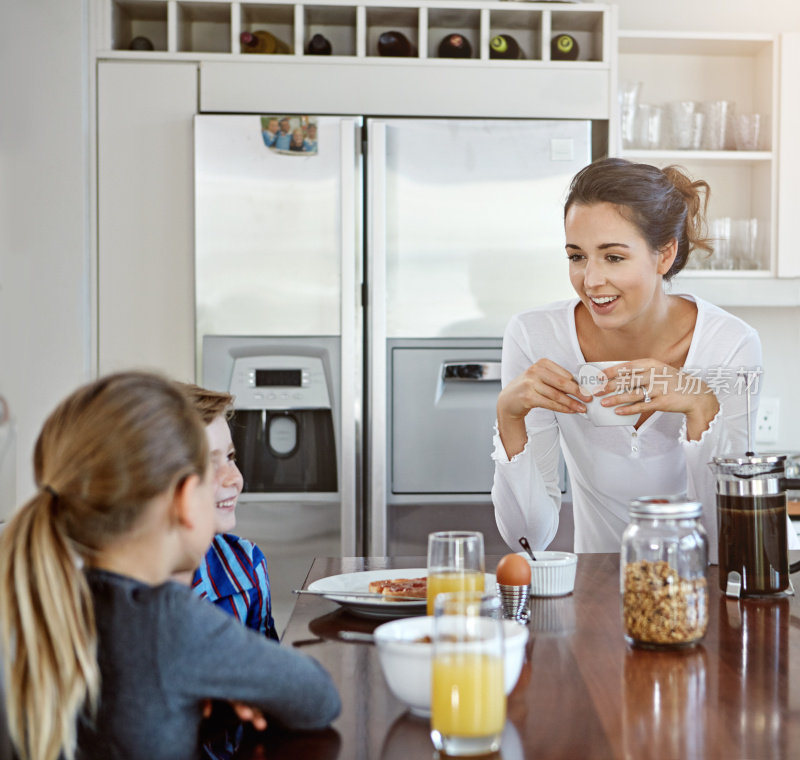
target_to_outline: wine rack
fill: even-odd
[[[516,65],[609,66],[612,44],[609,6],[587,2],[573,5],[546,3],[458,0],[384,0],[353,2],[322,0],[299,4],[266,0],[258,2],[221,2],[217,0],[98,0],[96,52],[100,57],[162,58],[166,56],[182,58],[241,57],[240,34],[246,31],[268,31],[287,44],[292,53],[274,58],[320,59],[304,53],[313,34],[323,34],[332,44],[334,58],[378,60],[377,40],[381,33],[391,30],[402,32],[416,49],[415,58],[427,61],[438,60],[439,43],[447,34],[460,33],[471,43],[472,59],[503,65],[510,61],[491,60],[489,42],[496,34],[511,35],[519,44],[525,58],[510,62]],[[576,40],[580,54],[575,61],[550,61],[551,38],[565,32]],[[131,41],[140,36],[150,40],[153,50],[130,50]],[[469,59],[445,59],[449,65],[472,65]]]

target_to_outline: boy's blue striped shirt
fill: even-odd
[[[271,611],[271,593],[266,558],[258,546],[247,540],[231,534],[216,534],[199,568],[195,571],[192,581],[192,589],[196,595],[212,602],[250,628],[278,641],[278,637]],[[225,736],[203,746],[203,757],[213,760],[232,760],[242,739],[243,731],[240,727],[229,730]]]
[[[192,587],[195,594],[212,602],[236,618],[245,625],[277,641],[278,637],[272,615],[270,587],[266,558],[258,546],[247,540],[231,534],[217,534],[192,580]]]

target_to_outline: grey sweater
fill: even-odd
[[[99,640],[98,656],[102,677],[101,703],[94,725],[83,719],[79,728],[79,759],[84,760],[193,760],[199,756],[199,729],[204,699],[237,700],[259,707],[270,721],[291,729],[315,729],[325,727],[338,716],[341,707],[338,693],[326,671],[315,661],[245,628],[230,616],[192,595],[190,589],[171,582],[154,587],[106,571],[90,570],[86,573],[93,593]]]

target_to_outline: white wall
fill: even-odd
[[[778,440],[776,444],[759,444],[756,448],[763,451],[800,451],[800,396],[797,391],[800,368],[800,308],[762,308],[742,307],[730,310],[758,330],[762,342],[764,373],[761,397],[776,397],[780,399],[780,409],[778,429]]]
[[[800,31],[800,4],[795,0],[722,0],[617,0],[620,28],[631,30],[681,30],[759,33],[774,33]]]
[[[90,378],[96,367],[93,320],[96,301],[93,292],[91,209],[89,194],[90,161],[89,138],[88,0],[38,0],[30,2],[3,1],[0,17],[0,393],[7,398],[18,421],[17,495],[20,500],[32,492],[31,449],[43,419],[57,401],[78,384]],[[800,4],[794,0],[634,0],[619,0],[620,24],[625,29],[686,29],[753,32],[800,32]],[[768,372],[764,393],[784,396],[779,446],[800,450],[800,400],[796,394],[789,395],[800,350],[800,309],[741,309],[737,312],[761,330]],[[0,516],[9,511],[10,504],[0,504]]]
[[[92,374],[89,203],[87,35],[87,0],[37,0],[33,2],[3,2],[0,11],[0,394],[6,397],[18,422],[16,467],[18,499],[28,495],[32,490],[31,451],[43,419],[61,397]],[[9,512],[13,505],[0,504],[0,517]]]

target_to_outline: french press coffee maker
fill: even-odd
[[[800,480],[785,478],[786,454],[758,455],[749,451],[745,455],[736,457],[715,457],[710,466],[716,474],[717,512],[719,551],[719,573],[721,589],[731,596],[768,595],[787,591],[790,586],[789,574],[800,570],[800,562],[788,564],[787,510],[787,489],[800,489]]]
[[[751,447],[750,412],[750,384],[748,380],[747,391],[748,450],[745,454],[726,457],[715,457],[709,465],[716,476],[716,494],[719,552],[719,570],[720,588],[730,596],[760,596],[783,593],[791,590],[789,574],[800,570],[800,562],[789,564],[788,558],[787,509],[787,489],[800,489],[800,480],[787,478],[785,472],[787,456],[782,454],[756,454]]]

